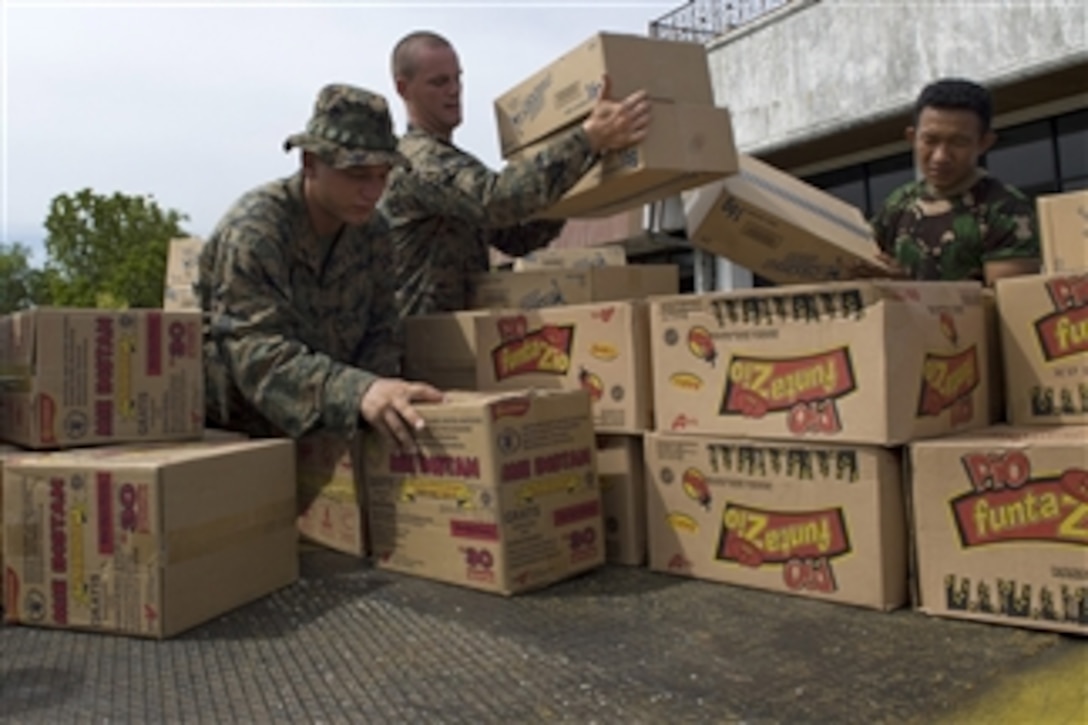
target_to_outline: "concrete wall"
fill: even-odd
[[[956,75],[999,85],[1088,59],[1086,44],[1086,4],[1083,0],[795,0],[792,4],[707,46],[717,102],[731,108],[738,147],[747,152],[763,153],[880,119],[909,107],[922,86],[939,76]]]

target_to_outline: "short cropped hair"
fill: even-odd
[[[990,130],[992,118],[992,101],[990,92],[975,82],[957,78],[945,78],[927,85],[916,99],[913,115],[914,124],[917,125],[922,111],[926,108],[957,110],[966,110],[974,113],[980,120],[980,131],[983,135]]]
[[[451,43],[441,35],[430,31],[415,31],[403,37],[394,47],[391,59],[391,69],[394,80],[400,78],[409,79],[416,73],[415,50],[420,45],[425,44],[431,47],[452,47]]]

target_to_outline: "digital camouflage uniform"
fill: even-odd
[[[208,424],[258,435],[299,437],[311,431],[326,430],[352,437],[359,426],[361,397],[374,379],[398,374],[400,353],[393,282],[388,273],[393,258],[386,221],[377,212],[365,226],[345,226],[332,238],[319,238],[311,227],[304,198],[302,173],[252,189],[237,201],[215,228],[200,256],[198,289],[205,318],[204,342]],[[352,87],[332,85],[320,91],[308,129],[287,139],[284,148],[301,147],[339,168],[380,163],[403,164],[383,97]]]
[[[562,229],[563,221],[523,221],[561,198],[590,167],[595,158],[582,128],[567,133],[530,158],[509,163],[500,174],[490,170],[475,157],[452,144],[411,126],[398,147],[411,163],[411,170],[394,171],[381,204],[393,230],[399,305],[403,316],[466,309],[472,276],[489,269],[489,245],[511,256],[521,256],[547,245]]]
[[[984,262],[1006,259],[1039,258],[1040,250],[1036,219],[1032,202],[1019,191],[981,172],[964,191],[946,196],[937,195],[925,181],[910,182],[893,191],[872,223],[877,241],[915,280],[983,280]]]

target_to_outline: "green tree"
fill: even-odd
[[[44,304],[49,301],[46,276],[42,270],[32,267],[30,263],[30,249],[19,243],[7,244],[0,242],[0,314],[6,314],[13,311],[27,308],[35,304]]]
[[[87,307],[161,307],[168,245],[172,238],[188,236],[179,225],[189,218],[176,210],[164,210],[149,196],[133,196],[116,193],[107,197],[85,188],[73,195],[61,194],[53,199],[45,225],[48,235],[45,242],[48,258],[45,269],[52,302],[57,305]]]

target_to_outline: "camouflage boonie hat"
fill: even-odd
[[[392,121],[385,98],[379,94],[348,85],[332,84],[322,88],[317,97],[312,115],[305,131],[289,136],[284,143],[285,152],[296,147],[314,153],[338,169],[355,166],[388,164],[409,167],[409,161],[397,151],[397,139],[393,132]]]

